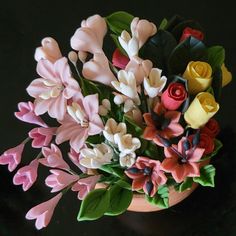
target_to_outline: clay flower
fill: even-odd
[[[86,177],[88,178],[83,178],[77,181],[72,187],[72,191],[78,192],[78,198],[79,200],[83,200],[87,195],[88,193],[94,189],[96,184],[100,178],[100,175],[93,175],[95,176]]]
[[[121,51],[117,48],[114,52],[112,56],[112,64],[117,67],[121,69],[125,69],[125,68],[129,61],[129,58],[121,53]]]
[[[111,119],[108,119],[105,125],[103,132],[104,137],[110,142],[114,143],[114,136],[115,134],[119,134],[123,135],[126,134],[127,131],[126,124],[122,122],[121,123],[117,123],[113,118],[109,118]]]
[[[222,87],[226,86],[228,84],[232,81],[232,74],[227,68],[224,63],[223,63],[221,67],[222,73]]]
[[[19,169],[15,175],[14,175],[13,179],[13,183],[16,185],[22,185],[23,190],[26,191],[34,184],[37,178],[38,160],[33,160],[30,164]]]
[[[138,157],[134,165],[130,168],[125,171],[125,173],[129,178],[133,179],[132,186],[132,190],[137,191],[143,189],[145,193],[146,194],[152,197],[154,196],[158,189],[158,186],[161,185],[165,184],[167,180],[167,178],[164,173],[161,169],[160,167],[161,165],[160,161],[154,160],[152,160],[146,157]]]
[[[104,127],[101,119],[98,114],[99,104],[98,99],[98,95],[96,94],[94,95],[89,95],[85,97],[78,100],[78,102],[74,102],[69,106],[67,107],[68,113],[65,117],[61,122],[61,126],[57,129],[56,140],[56,144],[60,144],[68,140],[69,140],[72,148],[78,153],[83,145],[84,145],[85,141],[89,135],[95,135],[101,133]]]
[[[57,134],[56,133],[56,129],[58,128],[50,128],[38,127],[40,128],[35,128],[30,131],[29,133],[29,137],[33,139],[32,143],[32,147],[37,148],[41,148],[49,145],[52,139],[53,135]]]
[[[65,188],[71,184],[79,179],[79,176],[75,175],[68,174],[68,173],[61,170],[53,169],[49,171],[52,173],[52,174],[47,177],[45,181],[45,183],[47,186],[52,188],[51,192],[57,192]]]
[[[42,203],[30,209],[26,215],[26,219],[31,220],[37,219],[36,220],[35,225],[38,230],[39,230],[47,226],[49,223],[52,217],[55,208],[62,196],[62,193],[60,193],[48,201]]]
[[[161,169],[168,173],[171,173],[176,182],[179,183],[185,180],[186,177],[196,177],[200,176],[200,163],[197,162],[201,159],[205,149],[194,146],[191,145],[188,140],[184,137],[179,141],[178,146],[173,144],[171,148],[165,148],[164,153],[165,151],[165,158],[161,165]]]
[[[81,156],[80,160],[80,164],[87,168],[93,169],[97,169],[101,167],[102,165],[110,163],[112,159],[113,155],[113,149],[109,146],[104,143],[100,143],[102,144],[97,144],[93,149],[89,148],[83,148],[80,152]]]
[[[166,111],[162,104],[158,103],[157,103],[151,113],[146,113],[143,115],[145,122],[147,126],[144,131],[143,136],[145,139],[154,141],[157,145],[163,146],[162,142],[161,142],[159,137],[162,136],[160,137],[168,138],[177,137],[182,134],[184,130],[182,126],[178,123],[181,115],[181,113],[176,111]]]
[[[89,60],[88,62],[84,63],[82,73],[85,78],[89,80],[102,83],[107,85],[110,86],[112,81],[116,81],[116,79],[114,75],[111,71],[109,66],[109,62],[107,58],[104,53],[95,53],[93,59]]]
[[[47,127],[47,126],[43,120],[38,116],[35,114],[34,109],[34,105],[33,103],[29,101],[30,102],[20,102],[18,105],[18,107],[19,111],[14,113],[17,118],[22,121],[32,124],[36,124],[43,127]]]
[[[41,43],[42,45],[42,46],[37,48],[34,56],[36,61],[38,61],[42,59],[46,59],[52,62],[53,63],[59,59],[63,57],[62,56],[60,49],[56,40],[50,37],[47,37],[43,39]]]
[[[204,34],[200,31],[196,29],[193,29],[189,27],[186,27],[183,31],[181,38],[180,37],[180,42],[184,41],[186,39],[191,36],[201,41],[204,39]]]
[[[71,98],[76,94],[80,92],[80,88],[76,80],[71,78],[71,74],[69,66],[66,58],[62,58],[57,60],[54,64],[47,60],[40,60],[37,65],[37,72],[41,77],[41,78],[33,80],[27,89],[28,94],[36,99],[34,102],[36,115],[40,115],[47,112],[53,118],[60,120],[62,120],[66,112],[67,100]]]
[[[136,56],[137,57],[132,57],[128,64],[127,65],[125,69],[126,71],[131,72],[134,74],[136,80],[136,84],[139,85],[143,82],[144,78],[149,76],[150,73],[153,65],[151,61],[149,60],[144,60]]]
[[[77,153],[73,148],[71,148],[69,153],[68,154],[69,157],[72,162],[84,173],[88,172],[87,171],[87,168],[81,165],[80,162],[80,157],[81,159],[80,154],[81,153]],[[86,145],[83,147],[86,148]]]
[[[148,95],[149,97],[153,98],[159,95],[165,86],[166,82],[167,82],[167,78],[165,76],[161,76],[162,70],[161,70],[157,68],[152,68],[150,73],[149,73],[148,77],[144,77],[144,79],[143,83],[145,91]]]
[[[135,162],[136,160],[136,156],[135,152],[132,152],[127,154],[125,153],[120,153],[119,158],[119,162],[122,167],[128,167],[128,168],[132,166]]]
[[[201,128],[201,133],[205,133],[212,138],[214,138],[218,135],[220,131],[220,127],[218,122],[213,118],[211,118],[205,125],[205,126]]]
[[[11,172],[18,166],[21,161],[22,153],[25,145],[23,143],[13,148],[9,149],[3,153],[0,157],[0,165],[8,165],[8,170]]]
[[[77,29],[71,39],[71,47],[75,50],[80,51],[89,52],[93,54],[95,53],[99,53],[103,52],[102,47],[103,43],[103,39],[107,31],[107,26],[105,21],[102,17],[98,15],[95,15],[90,17],[86,20],[81,21],[81,27]]]
[[[136,84],[136,80],[134,75],[132,72],[128,72],[124,70],[120,70],[118,73],[118,80],[120,81],[113,81],[111,82],[114,88],[121,93],[130,98],[138,105],[140,104],[140,101],[139,96],[137,90]]]
[[[42,151],[44,158],[39,159],[39,162],[44,165],[52,168],[69,169],[70,169],[68,164],[63,160],[61,151],[60,150],[55,144],[51,144],[51,147],[44,147],[43,146]]]

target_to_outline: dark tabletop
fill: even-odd
[[[118,10],[125,10],[137,16],[159,23],[164,16],[168,18],[177,13],[188,18],[194,18],[202,24],[207,33],[207,41],[209,45],[223,45],[226,50],[226,63],[235,76],[236,68],[234,64],[236,60],[235,9],[232,2],[226,0],[222,1],[176,1],[159,0],[151,1],[116,1],[82,1],[55,1],[8,1],[0,4],[0,136],[0,154],[6,149],[15,145],[24,139],[31,127],[15,119],[13,115],[18,102],[29,100],[25,88],[36,76],[35,68],[36,63],[33,59],[34,49],[39,46],[42,38],[46,36],[51,36],[57,39],[63,52],[67,53],[70,49],[69,40],[81,21],[91,15],[98,13],[104,16]],[[199,188],[183,202],[167,210],[155,213],[132,213],[128,212],[118,217],[104,217],[98,221],[77,223],[76,218],[80,205],[75,193],[68,193],[60,202],[55,212],[53,219],[47,228],[40,231],[35,230],[33,221],[25,221],[25,214],[31,207],[49,198],[49,189],[42,184],[47,173],[43,173],[38,182],[28,192],[24,193],[21,188],[13,185],[12,180],[13,174],[8,172],[6,166],[0,166],[0,236],[31,236],[36,235],[51,236],[55,235],[62,236],[66,235],[75,236],[105,235],[120,236],[136,235],[179,236],[232,236],[236,235],[236,124],[235,120],[236,110],[236,80],[224,89],[220,111],[218,117],[221,127],[220,139],[224,142],[224,148],[213,161],[217,169],[216,182],[216,188]],[[36,153],[28,149],[25,155],[31,160]]]

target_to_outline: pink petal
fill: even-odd
[[[43,100],[45,99],[37,98],[39,99],[35,99],[34,103],[35,109],[35,114],[37,115],[41,115],[47,112],[48,110],[48,108],[52,102],[51,98],[50,100]]]
[[[165,114],[165,118],[172,120],[171,121],[171,123],[178,123],[181,115],[181,113],[176,111],[167,111]]]
[[[37,72],[42,78],[50,80],[55,81],[54,64],[48,60],[40,60],[37,65],[37,69],[36,67]]]
[[[58,76],[61,80],[63,83],[68,82],[69,78],[71,78],[71,74],[69,65],[67,59],[64,57],[60,59],[55,62],[54,67],[56,76]]]
[[[49,106],[48,111],[49,116],[53,117],[51,118],[57,118],[55,119],[61,120],[63,119],[66,112],[66,108],[67,102],[65,98],[64,98],[62,94],[61,94],[56,98],[55,98],[53,102],[51,102]]]
[[[87,115],[88,115],[89,118],[92,118],[93,116],[93,115],[98,113],[99,105],[98,98],[98,94],[92,94],[94,95],[89,95],[85,97],[84,97],[83,101],[83,105]]]
[[[188,162],[196,162],[200,160],[204,153],[205,149],[203,148],[196,148],[191,155],[188,160],[190,161]],[[191,148],[190,151],[191,153]]]
[[[184,131],[183,127],[179,124],[175,123],[170,123],[167,129],[166,128],[166,132],[167,136],[172,137],[177,137],[183,133]]]

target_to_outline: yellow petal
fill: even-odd
[[[230,73],[225,65],[224,63],[221,68],[222,72],[222,87],[223,87],[230,83],[232,79],[232,76],[231,71]]]

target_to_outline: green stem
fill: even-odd
[[[28,137],[21,143],[24,144],[28,143],[31,139],[32,138]]]

